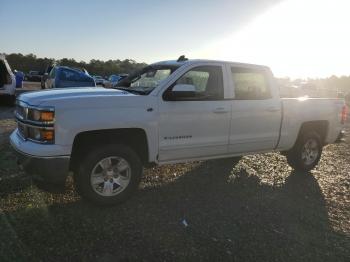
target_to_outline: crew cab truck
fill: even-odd
[[[78,88],[49,90],[22,94],[17,101],[16,118],[19,126],[11,135],[11,143],[19,157],[19,162],[27,172],[42,180],[57,183],[64,183],[69,172],[73,173],[77,191],[86,199],[105,205],[118,203],[127,199],[137,189],[142,173],[143,167],[153,163],[158,165],[198,160],[235,157],[250,154],[273,151],[281,151],[286,155],[288,162],[294,169],[306,172],[314,168],[320,160],[323,146],[334,142],[342,130],[346,114],[344,101],[336,99],[281,99],[273,75],[268,67],[241,63],[201,60],[187,60],[182,57],[178,60],[161,62],[150,65],[122,80],[114,89],[92,88]]]

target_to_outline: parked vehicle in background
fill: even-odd
[[[15,70],[12,72],[14,72],[16,80],[16,88],[22,88],[23,84],[24,77],[25,75],[24,73],[20,71]]]
[[[80,87],[94,87],[96,86],[95,81],[86,71],[83,71],[64,66],[56,66],[54,67],[53,67],[48,76],[45,83],[45,88],[59,88]]]
[[[26,81],[41,82],[42,74],[43,76],[42,72],[38,71],[29,71],[29,73],[25,75],[24,80]]]
[[[350,91],[349,93],[345,95],[345,100],[348,106],[350,107]],[[350,109],[349,112],[350,114]]]
[[[12,104],[15,100],[16,80],[15,76],[11,70],[10,66],[6,60],[5,56],[0,54],[0,97],[5,98],[7,103]]]
[[[95,81],[96,85],[100,85],[103,86],[104,85],[104,81],[103,77],[99,76],[93,76],[93,77]]]
[[[51,65],[47,66],[41,79],[41,89],[45,89],[45,83],[47,79],[49,74],[54,66],[55,65]]]
[[[111,75],[106,82],[105,80],[104,83],[104,87],[108,88],[112,88],[116,86],[120,81],[128,76],[127,74],[122,74],[118,75]]]
[[[18,98],[16,113],[18,127],[11,135],[10,142],[19,155],[19,161],[27,172],[44,181],[64,183],[69,171],[74,172],[74,182],[80,194],[85,198],[100,204],[108,205],[126,201],[138,187],[142,174],[143,166],[232,157],[272,151],[280,151],[285,155],[290,166],[304,175],[318,164],[322,153],[323,146],[335,142],[344,125],[346,118],[346,107],[343,99],[321,99],[293,98],[281,99],[274,77],[268,67],[249,64],[204,60],[188,60],[182,57],[178,60],[161,62],[150,65],[124,79],[113,89],[94,88],[86,89],[53,90],[48,92],[35,92],[23,94]]]
[[[120,77],[119,82],[129,76],[128,74],[121,74],[119,75]]]
[[[112,88],[113,87],[119,82],[120,78],[120,76],[118,75],[112,75],[107,79],[109,80],[104,82],[104,87],[108,88]]]

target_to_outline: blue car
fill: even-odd
[[[118,75],[111,75],[108,79],[107,81],[104,81],[103,86],[107,88],[112,88],[116,86],[117,84],[118,83],[123,79],[129,75],[126,74],[122,74]]]
[[[45,88],[58,88],[81,87],[95,87],[96,85],[94,78],[89,75],[85,70],[81,70],[68,67],[64,66],[54,66],[50,72],[45,82]]]

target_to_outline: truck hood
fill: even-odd
[[[26,93],[20,95],[19,100],[33,106],[51,106],[69,104],[83,102],[84,100],[84,103],[91,102],[91,103],[100,102],[112,99],[116,97],[140,97],[125,91],[113,89],[108,89],[97,87],[86,87],[84,88],[67,88],[47,90],[30,92]]]

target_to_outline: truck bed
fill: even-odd
[[[283,150],[288,150],[293,146],[295,142],[302,124],[303,123],[313,121],[324,121],[327,126],[327,131],[325,137],[325,143],[327,144],[335,142],[342,129],[341,120],[341,112],[344,105],[344,100],[333,98],[281,98],[282,110],[282,118],[280,138],[278,146],[278,149]]]

